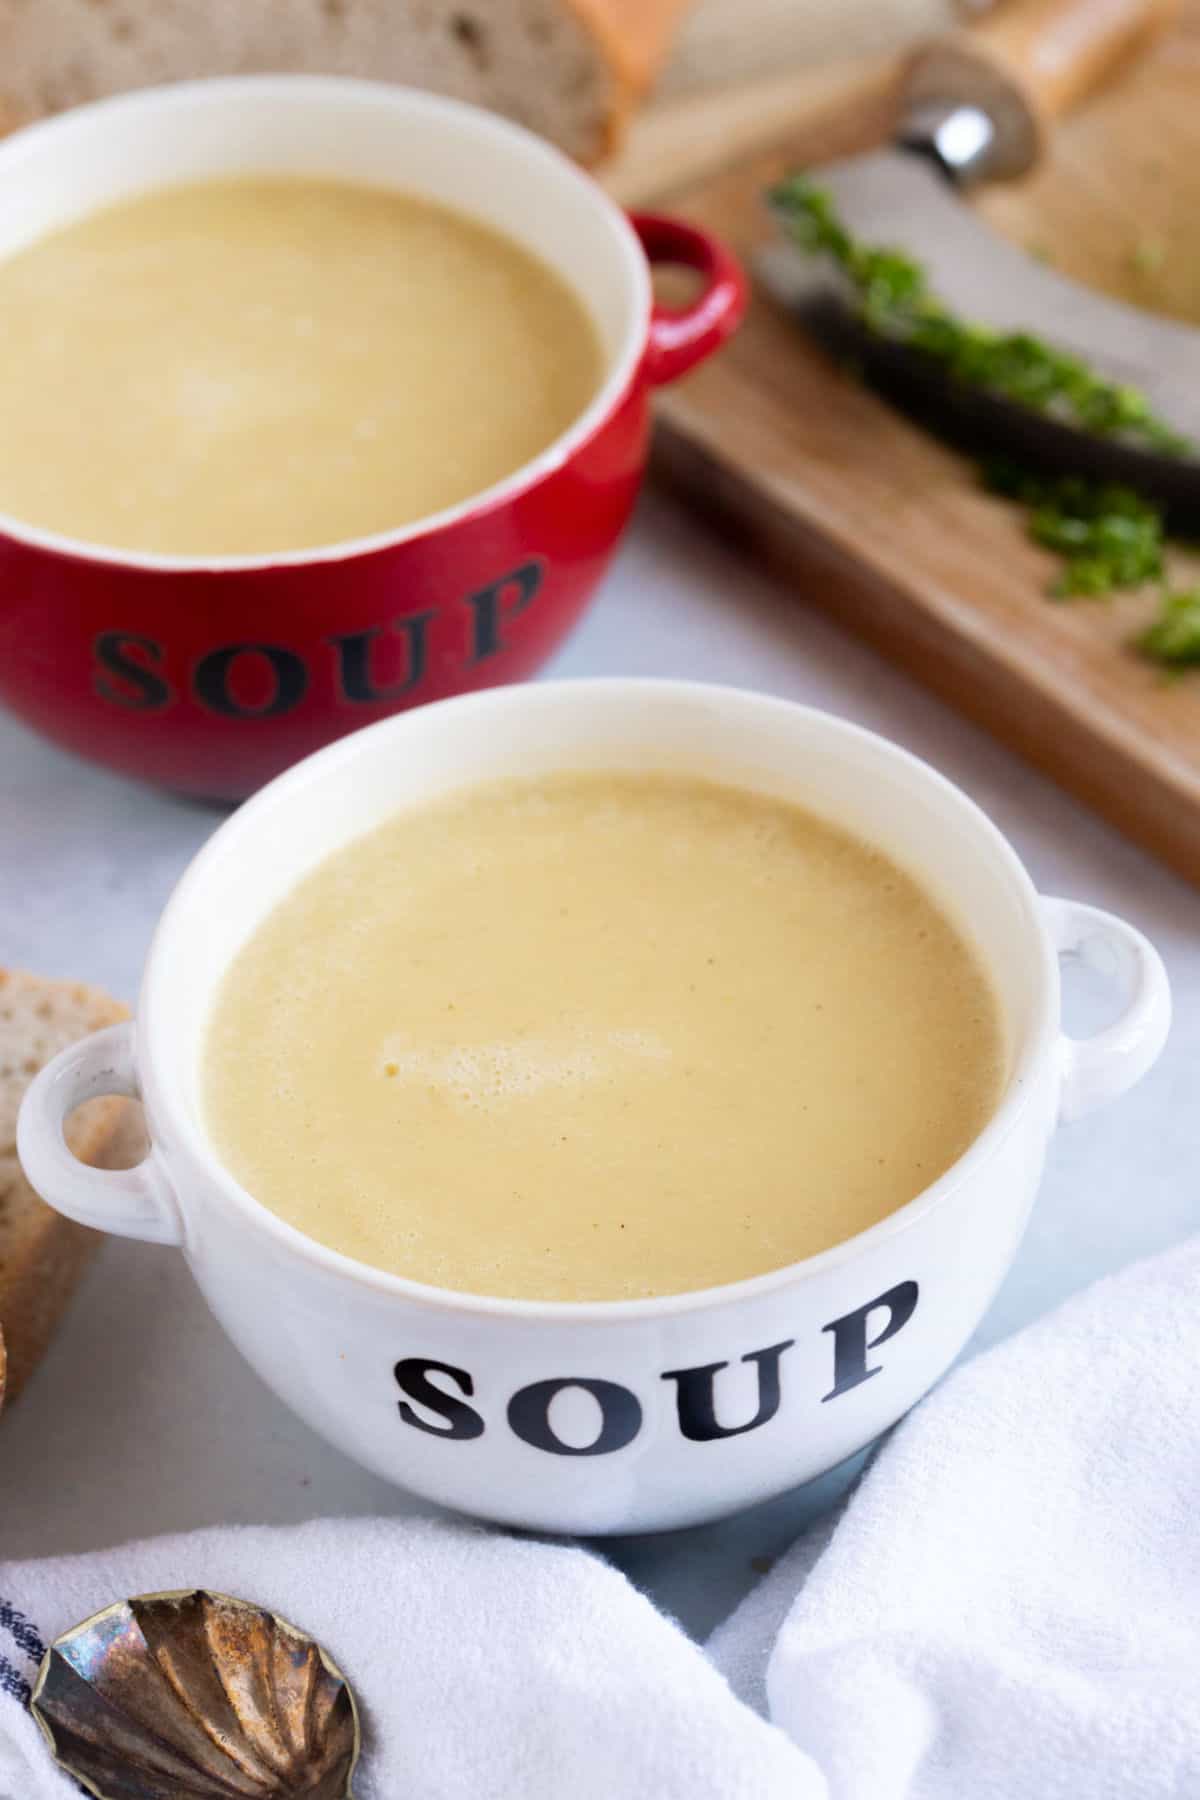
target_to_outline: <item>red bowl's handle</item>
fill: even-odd
[[[678,264],[698,271],[704,278],[703,290],[693,302],[677,309],[656,302],[652,310],[644,368],[648,380],[655,385],[673,381],[711,354],[737,327],[746,309],[749,285],[739,264],[719,240],[691,224],[667,216],[639,213],[630,217],[650,263]]]

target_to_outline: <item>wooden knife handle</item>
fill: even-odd
[[[975,105],[991,117],[996,135],[985,169],[988,177],[1012,177],[1026,172],[1040,157],[1050,124],[1164,32],[1178,15],[1179,0],[1011,0],[974,26],[956,31],[917,50],[907,66],[902,101],[911,112],[931,104]]]

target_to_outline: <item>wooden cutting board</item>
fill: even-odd
[[[974,468],[833,367],[764,293],[755,294],[745,326],[723,353],[661,399],[657,445],[658,471],[747,548],[787,572],[801,602],[822,607],[1195,881],[1200,881],[1200,671],[1170,681],[1135,655],[1128,642],[1155,610],[1154,594],[1054,604],[1044,594],[1057,562],[1028,542],[1019,512],[979,489]],[[1200,251],[1190,246],[1200,182],[1200,0],[1194,0],[1178,35],[1061,129],[1051,164],[1020,185],[980,202],[995,226],[1044,251],[1065,271],[1200,320]],[[769,232],[761,192],[778,175],[880,140],[892,112],[892,85],[886,70],[848,78],[843,69],[824,92],[811,76],[794,85],[793,123],[780,130],[787,79],[753,99],[719,96],[716,132],[700,111],[665,123],[651,114],[611,183],[622,197],[650,198],[719,232],[747,259]],[[689,153],[708,166],[721,139],[757,144],[769,125],[775,140],[719,172],[680,181]],[[1200,581],[1200,558],[1174,549],[1171,568],[1177,581]]]

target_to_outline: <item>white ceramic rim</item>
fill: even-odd
[[[553,683],[580,694],[624,688],[675,698],[749,694],[763,708],[800,713],[843,742],[866,742],[906,767],[915,778],[947,796],[982,833],[1020,894],[1040,975],[1035,1011],[1010,1072],[1004,1094],[985,1127],[950,1168],[903,1206],[874,1225],[820,1253],[752,1277],[699,1290],[619,1301],[545,1301],[476,1294],[438,1287],[378,1269],[319,1243],[282,1219],[241,1186],[221,1162],[198,1121],[158,1084],[156,1045],[171,1028],[170,1008],[159,997],[159,970],[170,956],[173,921],[204,876],[227,826],[269,811],[276,798],[342,761],[351,764],[370,742],[410,728],[425,714],[453,706],[463,711],[494,701],[496,690],[457,696],[379,722],[337,741],[297,764],[253,795],[208,841],[189,866],[163,912],[150,949],[139,1001],[135,1056],[140,1079],[153,1113],[169,1117],[172,1140],[178,1139],[249,1226],[274,1238],[280,1247],[328,1273],[437,1310],[485,1316],[601,1325],[668,1316],[752,1299],[847,1262],[913,1227],[934,1209],[948,1205],[1019,1124],[1040,1078],[1056,1079],[1053,1064],[1060,1035],[1058,958],[1041,916],[1038,891],[1007,838],[975,802],[928,763],[878,734],[819,709],[750,690],[700,682],[653,678],[599,677]]]
[[[322,75],[264,75],[216,78],[154,86],[79,107],[21,129],[0,144],[0,170],[38,153],[48,139],[93,129],[96,121],[138,111],[208,103],[215,96],[237,97],[247,104],[285,91],[327,94],[350,105],[396,105],[414,113],[455,121],[482,140],[518,142],[573,183],[581,206],[590,207],[610,230],[614,254],[624,265],[629,305],[624,333],[600,389],[577,419],[538,456],[501,481],[448,508],[384,532],[298,550],[204,557],[129,550],[70,537],[28,524],[0,511],[0,534],[31,547],[92,562],[163,573],[229,573],[340,562],[393,548],[455,525],[512,500],[562,467],[614,412],[634,380],[647,346],[653,291],[646,254],[626,214],[597,183],[560,150],[527,129],[474,105],[396,84]],[[148,180],[143,193],[169,184]]]

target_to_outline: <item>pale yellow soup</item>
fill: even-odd
[[[552,269],[506,237],[443,206],[401,192],[301,178],[244,178],[159,190],[92,214],[0,261],[0,510],[24,522],[105,546],[180,555],[264,554],[331,544],[391,529],[457,504],[511,474],[548,447],[583,411],[599,389],[603,361],[599,338],[584,304]]]
[[[206,1122],[220,1158],[255,1197],[310,1237],[376,1267],[457,1291],[542,1299],[591,1300],[678,1293],[757,1274],[827,1248],[887,1216],[941,1174],[968,1146],[997,1104],[1006,1060],[999,1009],[980,959],[926,892],[881,853],[800,809],[737,790],[672,776],[568,775],[480,787],[400,816],[330,858],[301,882],[250,938],[222,983],[208,1035],[203,1073]]]

